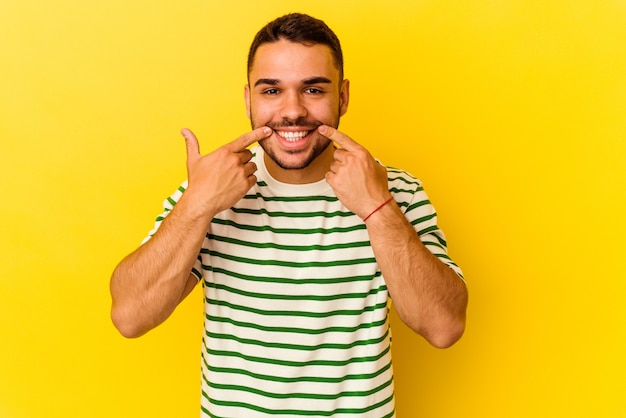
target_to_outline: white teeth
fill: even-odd
[[[299,131],[295,132],[287,131],[277,131],[278,135],[279,135],[284,138],[290,142],[294,142],[306,136],[309,132],[310,131]]]

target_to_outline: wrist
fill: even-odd
[[[388,205],[394,200],[392,195],[391,195],[379,204],[373,209],[364,217],[363,218],[363,222],[365,222],[373,216],[380,211],[386,206]]]
[[[174,208],[178,208],[180,214],[193,221],[198,221],[202,220],[207,221],[207,225],[215,215],[217,212],[214,207],[204,200],[192,190],[187,189],[183,194]]]

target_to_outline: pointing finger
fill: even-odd
[[[346,135],[334,128],[327,125],[322,125],[317,129],[321,134],[330,139],[339,145],[340,147],[349,151],[359,148],[359,144]]]
[[[250,132],[248,132],[226,145],[232,152],[238,152],[242,151],[248,147],[256,142],[269,136],[273,132],[271,128],[264,126],[265,127],[258,128]]]

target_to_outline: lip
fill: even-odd
[[[302,127],[286,128],[274,129],[274,134],[281,147],[293,150],[306,147],[312,135],[312,133],[316,131],[316,128],[310,128],[304,129]],[[303,133],[307,133],[303,136],[298,136]]]

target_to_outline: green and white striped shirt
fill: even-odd
[[[284,417],[395,417],[387,286],[373,254],[365,224],[339,201],[326,181],[303,185],[283,184],[270,177],[263,162],[263,150],[257,146],[253,150],[258,182],[235,206],[218,214],[212,221],[193,272],[204,284],[205,322],[202,349],[202,385],[201,408],[203,417],[264,417],[277,415]],[[436,214],[419,181],[404,171],[388,168],[389,188],[398,204],[430,250],[461,276],[461,271],[447,255],[445,239],[436,222]],[[186,189],[184,185],[164,203],[165,211],[158,219],[153,234]]]

